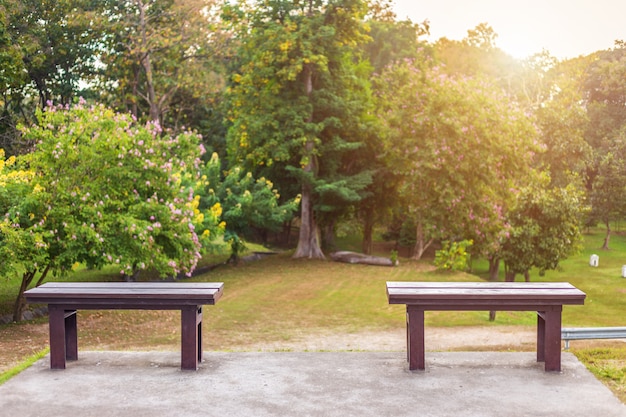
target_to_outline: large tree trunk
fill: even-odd
[[[292,258],[302,258],[325,259],[319,243],[317,227],[312,206],[310,185],[305,185],[302,190],[301,209],[301,221],[298,245]]]
[[[325,259],[319,243],[318,232],[314,214],[312,196],[312,188],[305,177],[302,187],[301,210],[301,224],[298,245],[293,257],[296,258],[304,258]],[[308,138],[305,147],[305,154],[307,158],[307,163],[303,169],[307,173],[313,174],[314,177],[317,172],[317,165],[314,153],[314,142],[313,138]],[[312,68],[310,64],[306,64],[303,70],[306,95],[310,97],[313,90]],[[312,115],[308,121],[312,123]]]
[[[603,245],[601,249],[605,250],[609,250],[609,245],[610,237],[611,233],[610,222],[611,221],[607,220],[605,222],[606,229],[606,233]]]

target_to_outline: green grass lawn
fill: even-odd
[[[349,330],[394,328],[404,324],[404,306],[387,304],[384,282],[409,280],[420,281],[478,281],[485,275],[486,264],[476,262],[473,274],[434,271],[427,260],[418,262],[402,259],[399,267],[379,267],[310,260],[294,260],[286,253],[267,257],[260,261],[244,264],[238,267],[224,266],[191,279],[199,281],[223,281],[225,285],[225,297],[216,307],[216,326],[227,333],[235,322],[239,328],[249,330],[257,329],[265,338],[269,334],[279,335],[294,326],[324,327],[338,327]],[[626,237],[618,234],[612,238],[610,251],[599,251],[604,233],[600,230],[586,235],[586,246],[582,252],[563,262],[560,271],[549,271],[541,278],[535,271],[531,275],[532,281],[567,281],[587,293],[585,306],[564,306],[563,326],[609,326],[626,325],[624,310],[626,291],[626,278],[621,278],[621,268],[626,262]],[[531,312],[499,312],[495,323],[490,323],[486,312],[429,312],[426,316],[428,326],[498,325],[535,325],[535,314]],[[75,281],[118,280],[119,276],[113,267],[100,271],[80,270],[64,279]],[[15,279],[1,281],[0,314],[10,314],[19,281]],[[600,255],[599,268],[589,267],[589,258],[592,253]],[[223,262],[225,255],[212,257],[212,262]]]

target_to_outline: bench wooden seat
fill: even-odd
[[[407,326],[407,357],[410,370],[425,370],[424,312],[428,310],[441,311],[472,311],[476,310],[495,311],[534,311],[538,312],[537,329],[537,361],[545,363],[545,371],[561,371],[561,318],[563,304],[583,304],[586,294],[568,283],[457,282],[387,282],[387,296],[390,304],[406,304]]]
[[[202,359],[202,305],[214,305],[223,293],[223,283],[192,283],[152,282],[148,283],[104,282],[96,283],[50,282],[24,292],[28,303],[47,304],[49,313],[50,365],[52,369],[65,369],[67,360],[78,360],[77,326],[76,311],[84,309],[97,310],[102,309],[181,310],[181,368],[187,370],[195,370]]]

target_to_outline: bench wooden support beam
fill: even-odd
[[[407,360],[409,363],[409,370],[425,370],[425,337],[424,314],[424,310],[415,307],[407,304]]]
[[[545,362],[545,371],[561,371],[561,343],[560,332],[561,326],[562,308],[557,308],[547,311],[539,311],[537,315],[537,362]]]
[[[68,337],[77,331],[67,330],[66,321],[65,310],[55,305],[48,306],[48,324],[50,328],[50,368],[55,369],[65,369],[65,361],[68,355],[68,351],[67,347],[73,342],[68,343]],[[75,328],[76,320],[76,314],[72,314],[74,326]],[[72,325],[70,321],[70,329]]]
[[[202,306],[182,309],[181,314],[181,368],[188,370],[197,370],[197,364],[202,361]]]
[[[407,359],[410,370],[425,370],[425,335],[424,317],[427,310],[442,311],[474,311],[479,310],[492,311],[537,311],[537,362],[544,362],[545,371],[561,371],[561,321],[563,304],[584,304],[585,294],[568,283],[489,283],[417,282],[387,282],[387,289],[389,304],[406,304],[407,338]]]

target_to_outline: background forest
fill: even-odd
[[[611,224],[626,215],[626,201],[622,197],[626,184],[626,44],[617,40],[613,48],[561,62],[544,51],[521,61],[496,48],[497,35],[486,23],[476,27],[462,40],[423,41],[429,29],[427,22],[398,21],[385,1],[333,0],[224,2],[209,0],[1,0],[0,9],[0,214],[1,275],[22,275],[21,291],[53,274],[63,274],[81,263],[93,268],[119,264],[121,275],[130,280],[143,270],[156,270],[163,276],[192,273],[204,254],[225,243],[236,257],[247,241],[295,246],[295,258],[322,258],[333,249],[336,236],[359,232],[363,237],[363,252],[371,253],[374,230],[410,249],[417,260],[433,245],[444,248],[440,265],[451,268],[458,251],[489,261],[492,280],[503,263],[507,281],[534,268],[546,272],[577,249],[584,226],[605,225],[605,249],[610,245]],[[14,320],[21,318],[23,306],[18,297]]]

